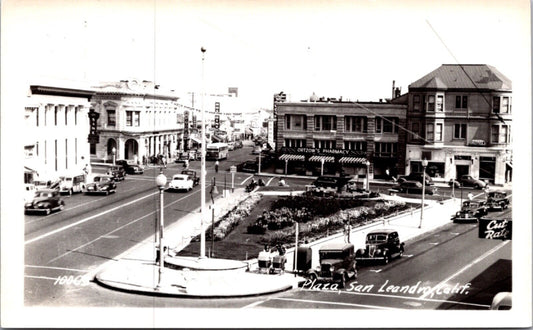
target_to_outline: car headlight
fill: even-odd
[[[330,272],[333,272],[335,269],[335,267],[331,266],[329,269]]]
[[[377,249],[376,251],[376,255],[377,253],[378,255],[382,253],[382,250],[381,249]]]

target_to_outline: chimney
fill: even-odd
[[[394,100],[396,93],[395,84],[395,80],[393,80],[392,85],[392,97]]]

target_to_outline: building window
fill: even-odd
[[[116,115],[115,110],[108,109],[107,112],[107,122],[108,126],[115,126],[116,124]]]
[[[398,118],[392,117],[376,117],[376,133],[397,133]]]
[[[335,149],[336,145],[335,140],[315,140],[314,143],[315,148],[322,149]]]
[[[502,113],[510,113],[510,101],[509,97],[503,97],[502,100],[502,104],[501,109]]]
[[[344,141],[344,149],[346,150],[350,150],[366,152],[367,150],[367,142],[365,141]]]
[[[442,131],[443,125],[442,123],[438,123],[436,124],[435,135],[435,141],[442,141],[443,137]]]
[[[436,111],[435,110],[435,96],[429,94],[428,99],[427,111],[432,112]]]
[[[132,124],[133,112],[131,111],[126,111],[126,126],[132,126]]]
[[[315,121],[315,130],[318,131],[336,131],[337,129],[337,120],[336,116],[316,116],[314,117]]]
[[[285,147],[291,147],[295,148],[300,147],[305,147],[306,145],[306,140],[304,139],[285,139]]]
[[[426,139],[430,141],[433,141],[434,139],[434,124],[432,123],[426,125]]]
[[[68,108],[66,105],[64,109],[65,122],[65,126],[69,125],[68,124]]]
[[[411,139],[414,140],[419,140],[420,138],[419,133],[420,135],[420,126],[418,122],[413,122],[411,128],[412,133],[411,134]]]
[[[39,127],[39,108],[37,108],[35,109],[36,115],[36,126]]]
[[[491,142],[494,143],[509,143],[509,130],[510,132],[509,126],[505,125],[492,125],[491,138]]]
[[[397,155],[397,143],[381,142],[376,142],[375,145],[375,149],[374,153],[375,157],[384,157],[389,158],[398,156]]]
[[[307,119],[305,115],[285,115],[286,127],[287,130],[307,130]]]
[[[420,112],[420,95],[414,95],[413,100],[413,110],[418,112],[419,110]]]
[[[140,125],[140,111],[136,111],[133,113],[134,117],[134,126],[139,127]]]
[[[349,116],[345,117],[345,131],[350,132],[357,132],[366,133],[367,131],[368,122],[367,117],[358,117]]]
[[[466,109],[468,106],[468,98],[466,95],[460,96],[462,95],[457,95],[456,97],[456,101],[455,108],[460,109]]]
[[[55,106],[54,109],[54,125],[57,126],[58,124],[58,110],[59,112],[58,106]]]
[[[454,139],[466,139],[466,124],[454,124]]]
[[[500,98],[499,96],[495,96],[494,98],[493,96],[493,113],[500,113]]]
[[[438,95],[437,98],[437,111],[441,111],[442,113],[443,109],[443,97],[442,95]]]

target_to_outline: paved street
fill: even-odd
[[[452,224],[406,243],[406,256],[386,266],[372,265],[361,267],[358,279],[339,292],[306,288],[260,297],[209,300],[195,299],[157,298],[119,292],[107,289],[88,281],[102,264],[109,260],[114,259],[141,241],[153,239],[156,227],[155,223],[158,200],[155,178],[159,173],[159,168],[148,168],[144,174],[138,176],[128,175],[125,181],[118,183],[117,193],[109,196],[88,196],[81,194],[65,197],[67,205],[64,211],[47,216],[25,215],[25,301],[26,305],[114,306],[167,307],[208,307],[341,308],[362,308],[383,309],[394,308],[437,309],[486,309],[492,295],[510,284],[511,244],[495,240],[477,239],[477,224]],[[199,207],[200,186],[187,193],[165,192],[165,220],[167,227]],[[254,157],[250,155],[250,147],[232,151],[230,159],[222,162],[219,174],[214,173],[213,162],[207,162],[208,178],[216,175],[218,187],[223,185],[225,176],[227,187],[231,185],[231,176],[226,170],[229,166]],[[386,292],[388,286],[410,287],[434,287],[439,284],[468,286],[466,295],[452,290],[447,294],[420,293],[415,295]],[[298,178],[287,178],[287,183],[296,190],[302,190],[312,179]],[[234,184],[241,187],[249,182],[253,175],[238,172]],[[169,177],[183,168],[181,164],[169,164],[163,172]],[[277,185],[277,179],[267,175],[262,178],[270,185]],[[387,189],[390,184],[372,184],[373,189]],[[439,188],[439,193],[447,196],[451,193],[448,188]],[[510,216],[510,210],[490,215]],[[199,169],[199,161],[191,163],[191,169]],[[357,292],[360,284],[371,292]],[[411,198],[421,198],[413,194]]]

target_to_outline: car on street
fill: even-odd
[[[71,195],[74,193],[81,193],[85,189],[86,179],[86,175],[83,173],[78,173],[74,174],[69,174],[63,175],[59,177],[59,189],[60,193],[65,194]]]
[[[422,194],[423,187],[422,183],[421,183],[417,181],[404,181],[396,185],[392,188],[402,193],[413,194]],[[432,195],[436,193],[437,189],[435,186],[426,186],[425,189],[425,194]]]
[[[47,215],[54,211],[58,211],[63,210],[65,205],[64,201],[60,198],[60,194],[58,190],[52,189],[42,189],[44,190],[37,191],[32,201],[25,203],[25,213],[43,213]]]
[[[231,151],[235,150],[235,143],[233,142],[228,142],[228,150]]]
[[[350,180],[352,178],[350,177],[333,176],[327,175],[322,175],[324,176],[319,176],[317,179],[312,182],[312,185],[319,188],[330,188],[334,189],[338,191],[342,190]]]
[[[235,149],[242,148],[243,146],[243,144],[241,140],[236,140],[234,141],[235,145]]]
[[[311,280],[320,281],[334,282],[338,283],[341,288],[345,287],[347,281],[353,278],[357,278],[357,264],[355,258],[355,249],[353,244],[349,243],[326,243],[319,248],[319,266],[314,269],[309,269],[306,273],[306,277]]]
[[[258,172],[258,163],[255,161],[253,161],[249,160],[237,165],[237,171],[241,172],[254,173]]]
[[[486,182],[483,181],[475,178],[470,175],[462,175],[459,179],[455,180],[451,179],[449,183],[450,187],[454,184],[456,188],[465,187],[471,187],[475,189],[482,189],[486,187],[487,186]]]
[[[415,181],[421,183],[423,182],[423,178],[425,178],[425,182],[426,186],[434,184],[432,179],[429,175],[429,174],[422,172],[413,172],[408,175],[399,177],[397,181],[400,183],[407,181]]]
[[[492,191],[488,192],[486,205],[487,204],[488,206],[490,211],[507,209],[509,206],[509,199],[507,196],[507,192],[498,190],[496,191]]]
[[[129,174],[143,174],[144,172],[144,168],[130,160],[129,162],[126,160],[118,160],[117,159],[116,164],[121,165],[123,166],[126,173]]]
[[[178,191],[182,190],[189,191],[193,189],[193,180],[186,174],[175,174],[172,178],[172,180],[170,181],[168,189],[170,190],[174,190]]]
[[[114,165],[109,168],[107,172],[108,175],[112,176],[115,181],[121,181],[125,180],[126,172],[123,166],[121,165]]]
[[[193,182],[193,186],[195,186],[199,184],[200,182],[200,178],[195,170],[182,170],[181,174],[184,174],[188,176]]]
[[[364,249],[358,249],[355,256],[356,262],[375,261],[381,261],[385,264],[388,264],[393,257],[403,257],[405,243],[401,242],[397,231],[392,229],[378,229],[372,231],[367,234]]]
[[[464,201],[461,210],[456,212],[455,216],[452,218],[453,222],[477,222],[479,218],[480,218],[488,214],[488,207],[484,201]]]
[[[98,175],[94,177],[92,182],[87,184],[85,194],[103,194],[108,195],[116,192],[116,185],[115,181],[113,177],[109,175]]]
[[[25,203],[29,203],[29,202],[33,201],[34,198],[37,191],[36,185],[32,183],[30,184],[24,184],[24,199]]]

